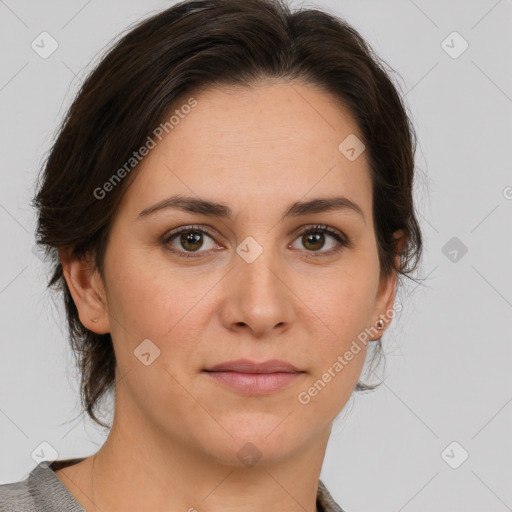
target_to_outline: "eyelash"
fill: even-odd
[[[339,244],[336,248],[321,252],[319,251],[305,251],[309,253],[308,257],[316,258],[331,255],[338,252],[345,247],[349,247],[351,242],[340,232],[326,225],[313,225],[299,232],[296,236],[296,238],[309,234],[316,233],[328,234],[334,238]],[[196,232],[208,235],[210,238],[214,239],[215,235],[206,228],[192,225],[188,226],[184,226],[164,236],[162,243],[166,246],[183,232]],[[206,253],[210,251],[203,251],[195,253],[178,251],[174,249],[168,249],[179,257],[186,258],[195,258],[202,257],[200,253]]]

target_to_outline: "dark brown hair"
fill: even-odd
[[[373,215],[382,275],[388,276],[394,271],[407,278],[416,269],[422,250],[422,235],[414,212],[413,197],[414,158],[416,138],[404,104],[383,63],[357,31],[340,18],[316,9],[291,10],[282,0],[194,0],[181,2],[139,23],[114,44],[87,78],[67,113],[45,163],[33,204],[38,211],[37,241],[51,258],[53,275],[47,285],[63,292],[70,340],[81,372],[81,398],[85,410],[94,421],[104,426],[95,413],[99,400],[115,382],[116,361],[110,334],[97,334],[83,327],[63,274],[57,248],[64,248],[79,258],[91,257],[103,278],[103,259],[111,225],[122,197],[136,173],[136,169],[113,187],[105,198],[98,199],[94,191],[103,186],[167,117],[180,98],[211,86],[254,85],[264,80],[297,80],[320,87],[349,109],[358,124],[368,152],[373,188]],[[392,234],[401,229],[405,235],[402,247],[398,248]],[[377,387],[357,382],[356,391],[373,389]],[[380,359],[382,348],[379,340],[373,344]],[[394,256],[400,254],[399,266],[395,267]]]

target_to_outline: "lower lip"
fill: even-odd
[[[274,392],[285,387],[304,373],[302,372],[281,372],[262,374],[241,373],[232,371],[219,371],[217,372],[205,372],[218,381],[246,394],[266,394]]]

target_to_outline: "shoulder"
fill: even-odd
[[[28,482],[30,477],[29,476],[24,480],[22,481],[5,484],[0,485],[0,512],[23,511],[36,511],[35,505],[36,506],[33,495],[30,491],[30,488]]]
[[[36,466],[24,480],[0,485],[0,512],[85,512],[83,508],[77,503],[62,483],[54,472],[49,466],[49,462],[43,461]]]
[[[320,512],[345,512],[336,502],[327,489],[324,483],[319,479],[317,498],[317,507]]]

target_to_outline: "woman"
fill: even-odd
[[[370,368],[381,353],[381,337],[396,312],[394,301],[400,277],[409,277],[421,259],[422,239],[412,201],[415,136],[399,94],[380,61],[357,32],[343,21],[316,9],[291,12],[285,4],[268,0],[198,0],[180,3],[140,23],[118,42],[84,83],[68,113],[46,163],[34,205],[38,210],[38,241],[54,258],[54,272],[49,284],[60,286],[66,307],[71,342],[80,362],[83,406],[92,419],[103,425],[96,415],[99,402],[111,387],[116,391],[113,421],[106,443],[92,456],[63,461],[47,457],[22,482],[1,486],[1,510],[84,510],[101,512],[140,510],[342,511],[319,479],[331,426],[353,392],[375,388],[358,381],[371,345]]]

